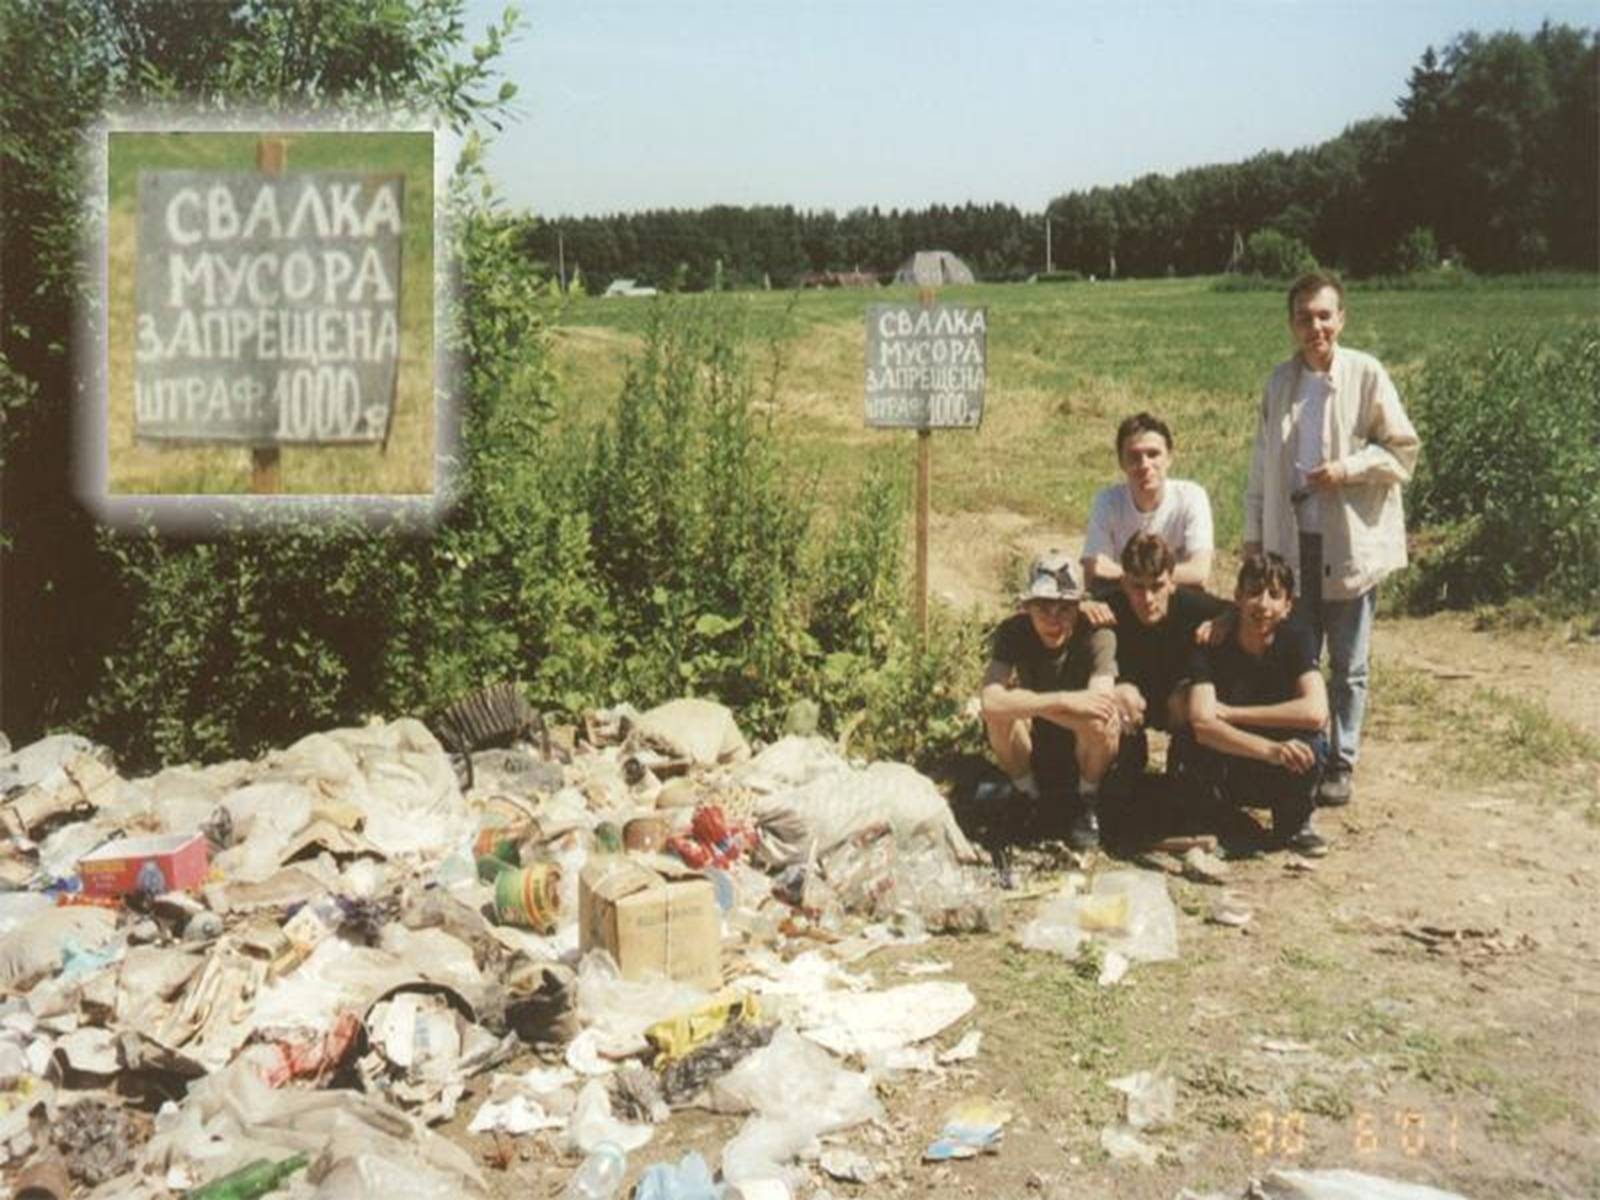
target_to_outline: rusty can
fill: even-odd
[[[660,851],[665,844],[668,832],[668,825],[664,816],[647,815],[632,818],[623,827],[623,843],[628,851],[652,853]]]
[[[554,931],[560,906],[559,891],[561,872],[559,865],[551,863],[536,863],[526,867],[504,869],[495,880],[495,909],[498,920],[503,924],[518,925],[546,934]]]

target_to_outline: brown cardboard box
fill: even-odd
[[[623,978],[634,980],[654,972],[713,991],[722,986],[719,915],[712,883],[698,874],[680,875],[656,870],[629,856],[611,856],[586,865],[580,877],[579,912],[581,950],[603,946],[618,962]]]

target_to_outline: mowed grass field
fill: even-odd
[[[1011,513],[1073,533],[1081,532],[1094,490],[1118,479],[1113,447],[1115,425],[1128,414],[1147,408],[1170,422],[1177,442],[1173,475],[1201,482],[1212,496],[1219,546],[1238,544],[1242,493],[1257,400],[1268,370],[1291,351],[1284,296],[1276,290],[1217,292],[1208,278],[1053,285],[982,285],[941,289],[938,301],[987,308],[987,396],[979,431],[940,431],[932,438],[934,514]],[[863,421],[864,310],[871,303],[917,302],[914,288],[645,299],[581,298],[565,303],[557,331],[557,358],[574,418],[595,414],[615,399],[654,304],[732,304],[756,339],[751,353],[763,356],[762,339],[781,338],[778,424],[799,467],[816,480],[825,509],[846,502],[855,483],[875,460],[912,467],[915,437],[908,432],[866,429]],[[1600,289],[1594,281],[1521,286],[1497,282],[1450,291],[1349,290],[1343,344],[1376,354],[1390,369],[1402,394],[1430,360],[1471,351],[1500,335],[1557,335],[1580,326],[1600,330]],[[758,377],[770,366],[757,357]]]
[[[303,132],[287,134],[285,171],[354,170],[405,175],[400,308],[400,356],[390,437],[385,445],[283,447],[280,459],[280,486],[283,493],[343,495],[432,493],[434,485],[435,429],[434,380],[433,154],[431,134],[406,132],[364,133]],[[109,306],[107,384],[107,490],[112,494],[221,494],[250,492],[252,451],[236,445],[143,444],[134,438],[133,400],[134,284],[138,171],[147,169],[256,170],[255,134],[116,132],[108,137],[107,284]]]

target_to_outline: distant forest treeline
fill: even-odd
[[[789,206],[720,206],[553,220],[528,217],[522,238],[527,254],[555,273],[559,236],[568,277],[578,270],[590,292],[621,276],[658,286],[698,290],[719,285],[728,286],[795,286],[812,274],[857,270],[888,276],[916,249],[947,249],[961,256],[982,280],[1022,279],[1045,269],[1047,216],[1054,269],[1103,276],[1213,273],[1228,269],[1247,240],[1267,230],[1306,245],[1319,261],[1358,275],[1423,267],[1436,252],[1488,273],[1550,266],[1596,270],[1600,177],[1600,33],[1547,24],[1535,35],[1463,33],[1438,55],[1429,47],[1411,73],[1398,117],[1365,120],[1315,148],[1259,154],[1247,161],[1144,176],[1128,184],[1072,192],[1051,201],[1046,214],[1026,214],[1006,204],[933,206],[920,210],[801,211]],[[1308,94],[1315,94],[1316,69],[1307,67]]]

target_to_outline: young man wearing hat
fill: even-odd
[[[1109,629],[1092,629],[1078,614],[1083,594],[1068,555],[1051,550],[1032,563],[1027,584],[1018,597],[1019,611],[996,628],[981,693],[982,712],[990,745],[1016,791],[1042,800],[1048,811],[1068,818],[1068,843],[1076,850],[1099,845],[1099,785],[1117,754],[1121,724],[1120,709],[1113,692],[1116,674],[1115,637]]]

